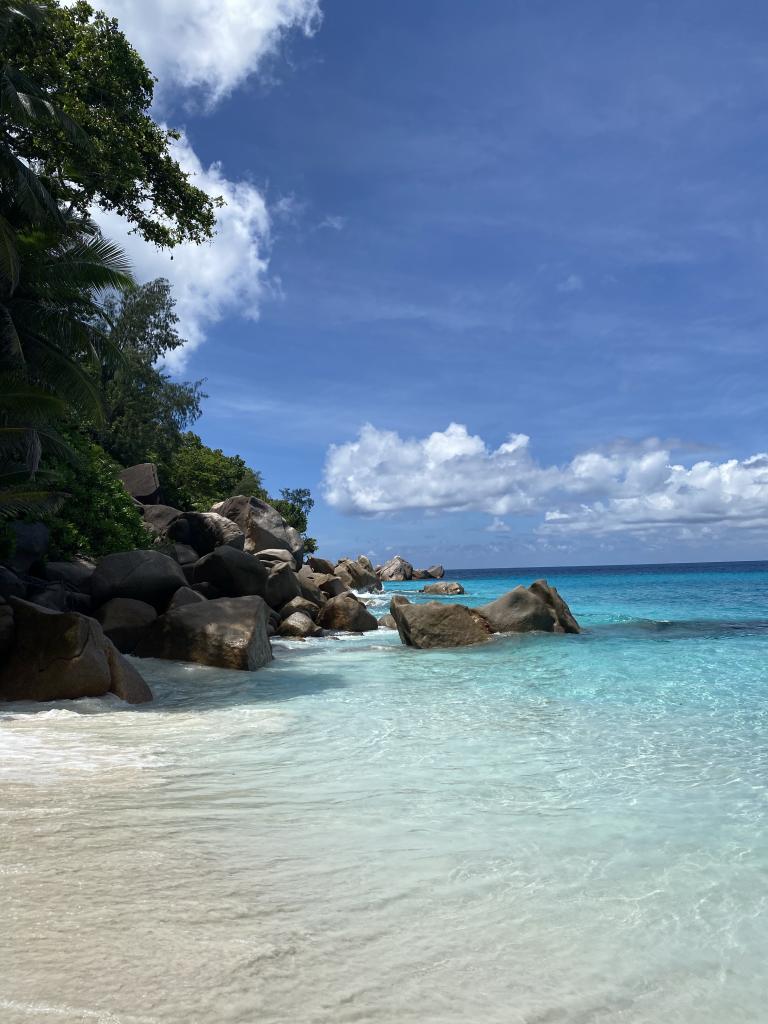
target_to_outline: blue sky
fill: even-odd
[[[207,443],[242,455],[263,473],[268,487],[309,486],[317,499],[311,529],[327,555],[400,552],[420,564],[441,561],[450,566],[541,565],[766,557],[768,459],[754,458],[766,451],[768,288],[768,6],[755,2],[568,2],[561,0],[362,4],[347,0],[299,0],[233,4],[217,37],[192,31],[201,4],[159,0],[167,36],[140,26],[138,0],[108,3],[160,77],[158,115],[186,130],[186,159],[212,187],[223,184],[233,203],[219,244],[179,257],[167,272],[179,283],[193,340],[180,375],[207,378],[208,403],[197,428]],[[132,248],[141,276],[164,272],[161,258]],[[176,17],[187,29],[174,65],[168,54]],[[268,19],[250,37],[245,30],[254,18]],[[231,263],[230,286],[217,284]]]

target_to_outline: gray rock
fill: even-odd
[[[104,636],[98,622],[75,613],[56,613],[17,598],[11,598],[15,622],[15,641],[9,657],[0,672],[0,700],[18,700],[47,701],[101,696],[110,690],[111,678]]]
[[[255,670],[267,664],[272,657],[267,631],[268,607],[261,597],[253,595],[212,600],[202,604],[192,604],[171,610],[157,619],[147,631],[136,653],[140,656],[185,661],[225,668],[243,670]]]
[[[41,566],[49,547],[50,535],[48,527],[42,523],[32,523],[12,522],[10,528],[13,538],[13,551],[10,557],[4,563],[12,570],[18,573],[28,573],[35,566]]]
[[[213,584],[207,583],[201,583],[192,585],[191,589],[207,600],[213,600],[221,598],[223,595]]]
[[[128,493],[144,506],[159,503],[160,485],[156,465],[152,463],[144,463],[127,468],[120,472],[121,479]]]
[[[191,565],[198,561],[201,556],[196,550],[187,544],[173,543],[168,549],[168,554],[183,567],[189,565]]]
[[[28,591],[27,600],[38,606],[52,611],[63,612],[67,610],[68,603],[67,598],[67,592],[64,583],[50,583],[40,589],[33,588],[30,584]]]
[[[295,569],[294,559],[288,550],[284,548],[277,549],[267,549],[259,552],[255,552],[255,556],[267,566],[280,562],[288,564]]]
[[[439,564],[428,567],[426,571],[430,577],[437,579],[442,579],[444,575],[445,571],[443,566]]]
[[[557,590],[542,579],[536,581],[530,586],[529,590],[538,596],[551,607],[554,613],[556,622],[555,627],[555,632],[577,634],[581,632],[580,626],[566,603],[559,594]]]
[[[142,512],[145,525],[149,532],[156,536],[164,536],[168,529],[178,516],[182,514],[181,510],[162,504],[151,504],[143,507]]]
[[[382,586],[380,581],[371,568],[370,572],[359,560],[341,559],[337,564],[334,570],[335,576],[339,578],[345,588],[362,592],[381,590]]]
[[[402,642],[408,646],[423,649],[442,647],[468,646],[488,641],[490,629],[484,619],[463,605],[448,605],[437,602],[430,602],[426,604],[396,604],[392,612]]]
[[[378,574],[381,581],[402,581],[411,580],[413,573],[413,566],[400,556],[398,554],[384,564],[381,568]]]
[[[85,559],[75,559],[71,561],[53,561],[46,563],[44,571],[45,579],[52,582],[64,582],[69,586],[84,593],[90,593],[91,578],[95,570],[95,563]]]
[[[300,596],[300,587],[297,576],[293,569],[291,564],[284,562],[277,562],[272,564],[268,571],[265,596],[268,605],[274,609],[279,609],[291,600]]]
[[[432,579],[432,578],[426,569],[422,570],[413,568],[412,580],[421,580]]]
[[[459,583],[454,581],[444,581],[428,584],[420,590],[421,593],[446,596],[459,595],[465,593],[464,587]]]
[[[156,610],[151,604],[135,599],[118,597],[110,600],[96,610],[95,617],[100,624],[105,635],[121,653],[132,653],[138,645],[145,631],[157,618]]]
[[[226,517],[213,512],[204,513],[196,512],[184,512],[169,525],[166,532],[166,539],[189,546],[203,556],[222,546],[229,546],[243,551],[245,541],[245,535],[238,525]]]
[[[397,625],[393,615],[387,613],[379,619],[379,628],[384,628],[393,630],[397,629]]]
[[[394,615],[394,611],[397,606],[402,605],[407,605],[411,603],[408,598],[403,595],[396,594],[392,596],[390,603],[390,614]]]
[[[170,610],[192,604],[205,602],[207,599],[203,594],[189,587],[181,587],[174,595],[169,605],[168,610]]]
[[[192,579],[195,584],[206,583],[212,584],[220,594],[226,597],[257,596],[265,598],[268,575],[268,569],[253,555],[228,546],[222,546],[202,558],[192,567]]]
[[[5,566],[0,566],[0,597],[6,601],[13,597],[24,598],[26,594],[26,584],[13,572]]]
[[[279,626],[277,631],[280,636],[302,639],[320,634],[321,630],[310,617],[300,612],[294,612],[282,621]]]
[[[157,551],[135,550],[108,555],[99,562],[91,580],[91,591],[95,606],[99,606],[116,597],[132,598],[152,605],[159,610],[165,609],[176,590],[187,582],[181,567],[171,558]]]
[[[371,573],[375,575],[375,570],[373,565],[371,561],[367,556],[363,555],[358,555],[357,561],[364,569]]]
[[[560,595],[544,581],[538,581],[529,588],[518,586],[495,601],[479,607],[476,609],[489,623],[494,632],[525,632],[534,631],[575,633],[580,631],[578,624]]]
[[[14,619],[12,607],[8,604],[4,602],[0,604],[0,659],[4,659],[9,653],[13,645],[14,637]]]
[[[268,504],[255,497],[235,496],[215,505],[211,511],[217,512],[236,523],[245,534],[245,551],[252,553],[278,548],[288,549],[295,561],[295,568],[299,568],[302,564],[304,548],[302,536],[285,521],[278,511]]]
[[[319,588],[312,577],[314,575],[310,573],[308,577],[299,572],[297,576],[301,597],[317,606],[318,608],[325,604],[328,598]]]
[[[123,701],[130,704],[137,704],[149,702],[153,700],[151,689],[136,668],[120,653],[112,643],[107,640],[106,652],[110,671],[110,691]]]
[[[334,574],[335,570],[335,564],[325,559],[315,556],[310,556],[308,559],[308,564],[312,572],[321,574],[330,575]]]
[[[347,589],[340,579],[334,575],[315,573],[310,570],[308,566],[304,566],[299,570],[298,577],[300,582],[304,582],[317,590],[321,596],[321,604],[328,598],[338,596],[346,592]]]
[[[319,610],[319,606],[301,596],[297,596],[289,601],[279,609],[281,619],[285,619],[294,613],[298,612],[306,615],[314,621],[317,617]]]
[[[352,594],[343,594],[329,600],[320,611],[318,618],[318,625],[325,629],[355,632],[363,632],[378,629],[378,621]]]
[[[70,611],[74,611],[84,615],[91,615],[93,607],[92,599],[89,594],[78,592],[80,591],[66,591],[66,597],[65,610]]]

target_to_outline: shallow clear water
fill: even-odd
[[[0,1020],[146,1024],[239,1022],[457,1022],[730,1024],[766,1020],[768,927],[768,565],[548,572],[587,629],[582,636],[503,637],[476,649],[418,652],[401,647],[394,633],[276,645],[274,666],[252,675],[154,662],[141,663],[158,697],[152,706],[131,709],[111,701],[7,706],[0,714],[0,965]],[[542,573],[451,573],[466,583],[468,603],[480,603]]]

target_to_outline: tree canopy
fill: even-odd
[[[66,118],[50,116],[16,120],[10,132],[15,153],[38,172],[59,203],[84,216],[96,205],[123,215],[144,238],[160,246],[173,246],[185,240],[202,241],[214,233],[216,207],[221,203],[193,184],[174,156],[171,148],[181,133],[157,123],[149,113],[156,81],[115,20],[81,0],[65,8],[56,0],[40,0],[36,5],[12,4],[2,0],[2,9],[38,8],[42,15],[10,18],[3,44],[2,62],[13,70],[17,83],[34,83],[28,94],[53,101]]]

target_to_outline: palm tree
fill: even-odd
[[[55,424],[66,416],[67,408],[62,399],[13,375],[2,375],[0,379],[0,519],[9,519],[25,514],[38,514],[55,510],[65,496],[45,487],[47,474],[39,472],[44,441],[46,449],[71,462],[75,456],[56,429]]]

